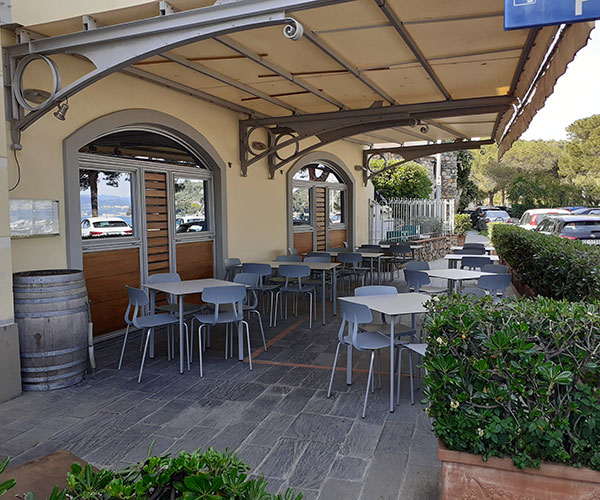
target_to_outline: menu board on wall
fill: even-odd
[[[53,200],[9,199],[10,221],[10,229],[11,237],[25,237],[55,235],[59,235],[59,218],[58,201]]]

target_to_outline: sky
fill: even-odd
[[[521,138],[527,140],[541,139],[548,140],[557,140],[566,139],[566,127],[576,120],[600,113],[600,22],[592,32],[590,40],[569,65],[566,72],[557,82],[554,93],[549,97],[545,105],[534,118],[528,129]]]

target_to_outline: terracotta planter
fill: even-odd
[[[543,463],[539,469],[518,470],[509,458],[491,458],[485,463],[479,455],[448,450],[439,442],[438,457],[442,464],[441,500],[600,500],[600,472],[585,468],[577,468],[555,464]]]
[[[456,235],[457,241],[457,246],[462,246],[465,244],[466,238],[466,234],[462,234],[464,235]]]

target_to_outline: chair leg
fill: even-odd
[[[370,365],[367,383],[365,394],[365,398],[362,415],[362,418],[365,418],[366,412],[366,408],[368,400],[369,388],[372,382],[373,369],[374,359],[374,351],[371,351]]]
[[[245,324],[246,330],[247,344],[248,350],[249,368],[252,372],[253,367],[252,366],[252,354],[250,340],[249,325],[246,321],[242,321],[242,328]]]
[[[199,328],[198,329],[198,343],[199,359],[199,363],[200,377],[203,377],[203,368],[202,347],[202,327],[205,325],[200,324]]]
[[[229,359],[228,358],[229,346],[229,324],[226,324],[225,326],[226,330],[225,335],[225,360]]]
[[[259,311],[255,309],[256,310],[252,310],[249,312],[255,313],[257,316],[263,342],[263,346],[265,351],[268,351],[267,346],[265,338],[264,332],[261,315]]]
[[[184,323],[185,331],[186,346],[187,356],[187,368],[189,372],[191,369],[191,360],[190,339],[190,330],[187,325],[188,324]]]
[[[309,305],[309,329],[312,329],[312,323],[313,305],[312,295],[309,291],[310,300]]]
[[[118,370],[120,370],[121,369],[127,340],[130,326],[129,323],[126,328],[122,349],[118,366]],[[142,338],[143,340],[143,336],[142,334]]]
[[[171,361],[172,357],[171,355],[172,351],[172,336],[171,325],[167,325],[167,339],[168,361]]]
[[[408,350],[409,358],[409,365],[410,379],[411,399],[411,404],[414,405],[414,397],[413,376],[413,372],[412,355],[412,351]]]
[[[379,385],[379,389],[381,389],[382,385],[382,379],[381,374],[382,370],[381,365],[381,350],[378,350],[378,371]]]
[[[139,373],[138,378],[138,383],[142,382],[141,381],[146,355],[149,342],[152,330],[153,329],[149,329],[146,333],[146,338],[145,340],[143,354]]]
[[[279,290],[275,295],[275,303],[274,307],[275,307],[273,316],[274,321],[273,322],[273,327],[276,327],[277,325],[277,309],[278,305],[279,297],[281,293]]]
[[[331,374],[329,386],[327,395],[328,399],[331,395],[332,388],[337,362],[337,360],[339,355],[340,345],[339,341],[337,346]]]
[[[400,347],[398,350],[397,357],[398,361],[397,388],[396,401],[396,405],[399,406],[400,402],[401,379],[401,374],[402,358],[401,360],[402,352],[407,349],[405,348]]]

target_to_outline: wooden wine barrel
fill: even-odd
[[[38,391],[58,389],[73,385],[83,380],[87,358],[88,303],[87,292],[83,272],[78,270],[42,270],[16,273],[13,276],[13,284],[15,315],[19,330],[22,381],[23,390]]]

